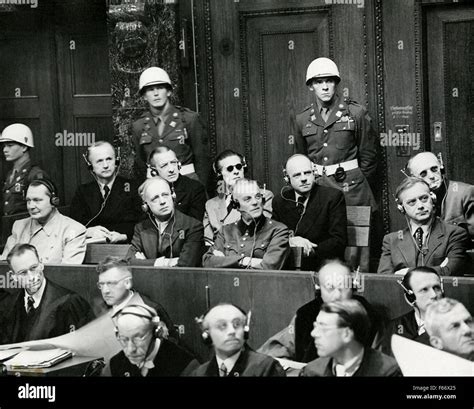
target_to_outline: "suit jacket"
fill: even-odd
[[[355,377],[374,376],[386,377],[401,376],[401,372],[394,358],[388,356],[380,352],[369,348],[365,348],[362,362],[360,366],[353,376]],[[315,377],[331,377],[335,376],[332,370],[332,358],[324,357],[326,358],[319,358],[309,363],[303,369],[300,375],[302,376]]]
[[[281,223],[275,221],[262,216],[256,220],[257,226],[253,223],[248,226],[241,220],[233,224],[223,226],[219,232],[214,243],[203,257],[203,267],[226,268],[239,268],[239,261],[245,257],[250,257],[261,258],[262,262],[260,268],[266,270],[277,270],[282,269],[289,251],[288,242],[289,239],[287,227]],[[217,250],[223,253],[225,257],[213,255],[213,250]]]
[[[206,193],[204,187],[201,183],[186,176],[180,175],[176,182],[172,185],[176,194],[176,209],[183,213],[200,221],[203,219],[205,209],[206,197]]]
[[[186,165],[194,163],[196,172],[201,182],[206,186],[211,167],[211,162],[209,157],[209,153],[207,131],[203,123],[200,119],[197,113],[187,108],[170,105],[166,115],[165,126],[162,135],[158,135],[158,129],[153,120],[153,116],[149,111],[145,111],[133,124],[133,142],[135,149],[135,175],[138,180],[144,180],[146,173],[146,165],[149,154],[158,146],[166,146],[175,152],[182,165]]]
[[[204,250],[203,233],[203,225],[195,219],[175,210],[174,221],[170,220],[164,232],[162,246],[164,250],[160,253],[158,250],[159,239],[158,237],[159,233],[150,219],[146,219],[135,226],[134,235],[131,243],[131,247],[127,256],[133,265],[154,265],[155,259],[163,256],[167,258],[179,257],[178,266],[183,267],[199,267]],[[143,252],[147,260],[135,259],[135,252]]]
[[[279,195],[273,200],[273,218],[287,225],[290,230],[294,232],[294,236],[301,236],[318,245],[313,254],[307,257],[302,256],[301,270],[315,270],[324,259],[331,258],[344,258],[344,253],[347,242],[347,221],[345,200],[343,194],[338,190],[324,186],[314,185],[310,193],[305,212],[301,217],[296,206],[295,191],[291,188],[284,190],[283,196]],[[290,260],[286,268],[294,268]]]
[[[0,323],[0,329],[0,344],[29,341],[54,337],[65,334],[79,328],[89,322],[94,318],[92,311],[88,303],[80,296],[60,286],[49,280],[46,280],[46,286],[40,304],[35,312],[34,320],[31,325],[30,329],[26,334],[22,334],[23,331],[21,319],[21,315],[25,309],[24,304],[24,290],[16,290],[0,301],[0,316],[4,321]]]
[[[427,251],[422,262],[422,256],[415,245],[414,240],[408,227],[402,231],[390,233],[384,236],[383,243],[382,252],[377,273],[393,274],[399,269],[424,265],[434,268],[441,275],[447,275],[460,276],[469,271],[469,266],[470,262],[466,253],[469,246],[469,240],[468,235],[465,229],[442,222],[438,217],[433,222],[427,245]],[[447,264],[441,268],[441,266],[447,257]]]
[[[117,175],[104,207],[102,210],[104,200],[98,184],[96,181],[80,185],[77,189],[75,194],[71,202],[71,208],[70,213],[72,218],[85,225],[89,222],[91,223],[86,227],[98,226],[100,225],[112,231],[115,231],[127,235],[129,241],[131,240],[135,224],[142,218],[142,213],[140,208],[141,202],[137,193],[137,187],[135,183],[121,176]]]
[[[449,181],[448,188],[444,197],[442,200],[441,211],[441,219],[449,224],[460,225],[462,226],[467,224],[467,218],[474,210],[474,186],[466,183],[454,181]]]
[[[179,376],[182,372],[193,359],[194,357],[186,351],[177,345],[165,339],[162,339],[160,347],[156,356],[153,362],[155,366],[148,371],[147,377],[156,377]],[[132,364],[122,351],[110,359],[110,365],[111,375],[116,376],[137,377],[142,376],[140,370],[136,365]]]
[[[285,376],[286,375],[281,365],[274,359],[270,357],[253,351],[249,348],[245,347],[242,351],[234,366],[228,373],[227,377],[252,376],[264,377]],[[191,364],[193,368],[191,371],[186,370],[183,374],[183,376],[201,376],[214,377],[219,376],[219,369],[215,355],[210,361],[198,366]]]
[[[382,347],[381,351],[386,354],[393,356],[391,345],[391,337],[395,334],[421,343],[430,346],[429,337],[428,333],[426,331],[420,335],[418,333],[418,325],[415,318],[415,313],[413,309],[411,311],[390,321],[386,329],[382,343]]]

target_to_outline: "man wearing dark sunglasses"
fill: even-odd
[[[11,271],[9,272],[10,282],[15,289],[7,296],[2,299],[0,305],[0,315],[2,322],[0,322],[0,344],[14,343],[55,337],[75,330],[92,320],[93,316],[90,306],[84,299],[75,293],[60,286],[45,278],[43,273],[44,265],[40,260],[36,248],[29,244],[16,244],[9,253],[7,259]]]

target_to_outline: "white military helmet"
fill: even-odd
[[[339,71],[337,65],[330,59],[325,57],[321,57],[312,61],[308,67],[307,71],[306,80],[306,85],[309,85],[309,81],[315,78],[336,77],[340,82],[340,76]]]
[[[33,148],[34,144],[33,135],[31,129],[27,126],[23,124],[19,123],[15,123],[8,126],[4,129],[1,135],[0,139],[0,143],[5,142],[14,142]]]
[[[150,67],[142,72],[139,81],[139,92],[142,92],[143,88],[152,85],[162,84],[166,84],[172,86],[170,78],[166,71],[161,68],[157,67]]]

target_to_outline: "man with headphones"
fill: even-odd
[[[184,371],[183,376],[235,377],[244,376],[256,376],[260,377],[285,376],[285,372],[279,363],[272,358],[254,351],[246,344],[250,329],[250,311],[247,315],[241,308],[229,303],[221,303],[210,309],[204,316],[197,320],[200,324],[203,332],[202,337],[205,343],[212,346],[214,350],[214,356],[207,362],[198,366],[196,362],[191,363],[188,369]]]
[[[160,267],[199,267],[204,249],[203,232],[203,224],[191,217],[186,215],[175,209],[175,201],[176,197],[174,192],[166,180],[158,176],[145,180],[141,194],[143,202],[142,208],[148,217],[135,226],[131,247],[127,256],[132,265],[146,265]]]
[[[89,171],[94,179],[94,181],[79,186],[71,202],[71,217],[87,227],[87,236],[88,242],[101,242],[114,243],[131,241],[134,226],[140,218],[140,200],[137,193],[137,186],[134,182],[119,175],[120,157],[116,155],[114,148],[108,141],[98,141],[89,147],[83,156]]]
[[[322,260],[329,258],[343,258],[347,240],[347,227],[346,206],[344,196],[341,192],[333,188],[315,184],[315,175],[312,163],[307,156],[300,154],[295,154],[288,159],[283,172],[286,186],[282,188],[280,194],[273,200],[273,219],[286,224],[292,233],[290,237],[290,247],[302,247],[301,269],[313,271],[318,269]],[[286,269],[294,269],[293,259],[289,258]]]
[[[30,183],[26,193],[26,199],[27,207],[30,217],[15,221],[12,228],[12,234],[8,239],[0,259],[5,260],[8,254],[16,243],[30,243],[36,247],[41,258],[45,264],[82,264],[86,251],[86,228],[76,221],[60,213],[57,209],[60,202],[55,185],[49,179],[37,179]]]
[[[196,180],[180,174],[181,164],[178,160],[175,152],[166,146],[158,146],[151,152],[148,162],[151,177],[159,176],[166,180],[174,189],[176,196],[176,209],[183,213],[200,221],[203,219],[206,197],[206,193],[203,185]]]
[[[257,351],[278,358],[286,358],[300,362],[308,362],[317,358],[318,354],[311,333],[315,321],[324,303],[353,299],[359,301],[366,310],[369,318],[370,327],[366,345],[368,347],[378,348],[381,341],[382,327],[382,321],[380,316],[371,304],[361,295],[356,293],[363,288],[363,278],[353,273],[347,264],[337,259],[325,260],[318,272],[318,277],[313,276],[313,283],[315,291],[315,298],[299,308],[288,326],[267,340]]]
[[[385,235],[383,242],[382,252],[377,273],[392,274],[405,274],[409,268],[420,266],[428,266],[434,268],[438,274],[459,276],[469,272],[470,262],[466,253],[469,246],[469,238],[465,229],[446,223],[435,216],[435,205],[436,197],[426,182],[419,178],[407,177],[397,188],[395,194],[398,209],[406,219],[407,227],[403,230]]]
[[[122,308],[115,317],[116,326],[115,330],[117,339],[123,350],[110,359],[110,372],[112,376],[139,377],[148,377],[179,376],[187,366],[194,358],[185,350],[162,336],[161,320],[154,309],[144,304],[129,304]]]
[[[239,179],[234,185],[232,195],[232,205],[240,214],[240,220],[232,224],[224,225],[219,231],[213,245],[209,247],[208,251],[203,257],[203,266],[218,268],[242,268],[272,270],[282,269],[289,252],[288,242],[289,236],[287,227],[283,224],[263,216],[263,196],[256,181],[244,179]]]
[[[426,331],[424,322],[427,309],[430,305],[444,296],[442,280],[439,274],[431,267],[420,266],[409,269],[401,281],[397,281],[403,290],[405,300],[411,306],[412,310],[405,314],[391,320],[385,331],[384,338],[382,344],[382,351],[387,354],[393,355],[391,347],[391,337],[395,334],[424,344],[429,345],[429,337]]]
[[[411,158],[407,164],[407,169],[412,176],[421,178],[429,185],[431,190],[435,193],[437,198],[436,207],[436,214],[445,222],[449,224],[458,225],[474,232],[474,221],[472,217],[474,210],[474,186],[463,182],[448,180],[444,166],[436,156],[430,152],[421,152]],[[474,240],[474,236],[471,232],[471,240]]]
[[[240,213],[231,204],[232,191],[234,186],[237,181],[244,178],[247,164],[244,156],[237,152],[229,149],[226,149],[217,156],[212,166],[217,178],[217,195],[209,200],[205,203],[205,212],[203,221],[205,241],[207,246],[211,246],[218,232],[223,225],[234,223],[240,219]],[[265,217],[272,218],[272,202],[274,195],[270,190],[264,188],[262,191],[263,207],[263,213]]]

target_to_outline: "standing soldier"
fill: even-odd
[[[316,102],[307,107],[303,112],[297,115],[296,119],[298,130],[295,142],[295,152],[308,155],[315,165],[320,176],[316,182],[321,185],[332,187],[344,191],[347,206],[372,206],[372,211],[376,210],[376,203],[368,181],[373,177],[377,166],[376,140],[369,116],[365,108],[348,98],[344,98],[336,93],[337,86],[340,81],[339,69],[332,60],[323,57],[313,60],[307,69],[306,84],[315,95]]]
[[[41,170],[37,165],[32,165],[29,150],[34,147],[33,135],[31,130],[27,125],[16,123],[6,127],[0,137],[0,143],[3,143],[3,152],[7,162],[13,162],[13,168],[8,173],[4,182],[3,191],[3,215],[10,215],[25,212],[27,211],[25,199],[25,193],[28,186],[33,179],[41,179],[47,177],[46,173]]]
[[[180,173],[187,176],[200,181],[206,186],[210,169],[210,161],[208,151],[207,133],[197,113],[187,108],[172,105],[169,99],[172,94],[172,86],[171,81],[166,71],[158,67],[150,67],[141,74],[139,82],[139,91],[148,105],[148,110],[143,113],[140,118],[133,123],[133,139],[135,150],[135,176],[140,179],[144,179],[146,175],[146,163],[150,153],[158,146],[165,146],[174,151],[179,161],[182,165]]]

